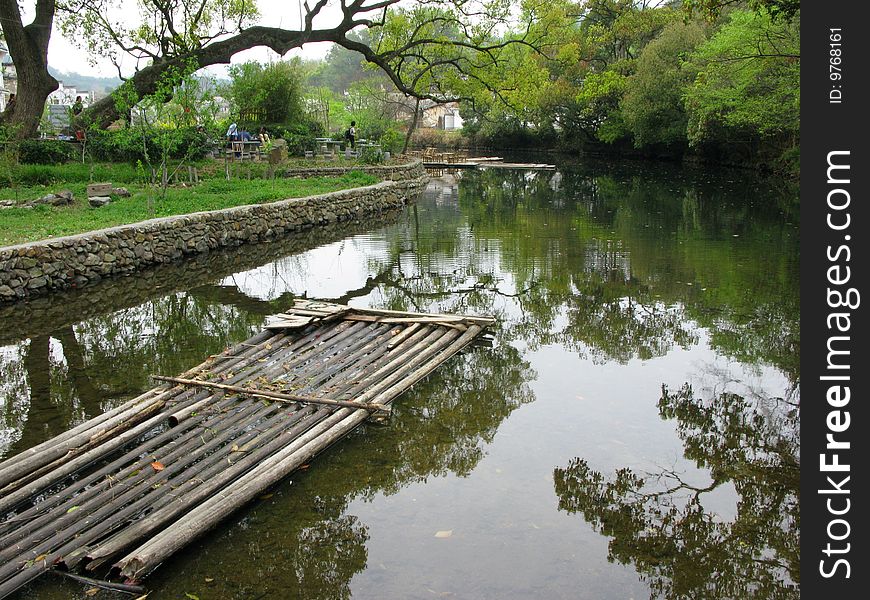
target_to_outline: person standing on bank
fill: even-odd
[[[11,93],[8,99],[5,111],[7,115],[11,116],[11,115],[14,110],[16,102],[16,93]]]
[[[355,148],[355,142],[356,134],[355,121],[351,121],[350,128],[346,131],[345,136],[350,144],[351,148]]]
[[[83,105],[81,96],[77,96],[75,101],[72,107],[72,112],[74,116],[78,116],[83,110]]]

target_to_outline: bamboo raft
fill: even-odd
[[[154,376],[159,385],[120,406],[0,463],[0,599],[48,571],[101,571],[134,585],[163,561],[368,419],[386,416],[393,400],[473,341],[494,319],[482,317],[394,312],[299,300],[290,310],[274,317],[262,332],[176,377]]]
[[[556,166],[551,164],[537,163],[523,163],[503,162],[499,157],[483,157],[481,158],[471,158],[460,161],[452,161],[424,160],[423,164],[424,168],[431,169],[512,169],[535,170],[545,170],[549,171],[556,170]]]

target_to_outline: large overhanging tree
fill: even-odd
[[[37,0],[35,8],[35,16],[29,24],[24,26],[18,0],[0,0],[0,23],[9,51],[15,62],[18,79],[18,86],[15,109],[0,113],[0,125],[11,125],[17,137],[30,137],[36,132],[47,96],[58,87],[58,81],[48,73],[48,46],[56,11],[56,0]]]
[[[34,134],[46,97],[57,84],[48,74],[45,56],[55,10],[65,35],[85,45],[92,56],[107,57],[119,64],[122,55],[132,57],[139,67],[126,83],[140,98],[153,93],[168,72],[186,72],[217,64],[227,64],[236,53],[255,47],[268,47],[280,55],[312,42],[332,42],[359,53],[368,61],[382,69],[398,90],[412,96],[440,101],[462,97],[462,83],[473,82],[476,87],[490,87],[497,78],[486,75],[501,64],[504,50],[515,43],[536,47],[542,43],[528,26],[545,5],[544,0],[415,0],[313,0],[304,2],[301,27],[292,29],[255,24],[259,16],[254,0],[138,0],[139,20],[131,23],[129,4],[119,0],[37,0],[41,55],[24,42],[9,45],[23,87],[26,80],[40,83],[28,91],[36,101],[17,107],[12,117],[22,136]],[[114,99],[109,96],[90,106],[81,119],[105,127],[120,116]],[[0,0],[4,15],[3,27],[8,37],[23,28],[15,0]],[[351,31],[367,28],[372,44],[362,43]],[[24,60],[34,54],[44,57],[41,62]]]

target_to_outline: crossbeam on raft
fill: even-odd
[[[290,394],[269,390],[265,390],[205,381],[157,375],[152,375],[151,378],[157,381],[176,383],[188,386],[192,386],[229,391],[253,397],[259,397],[294,404],[302,403],[353,408],[382,412],[390,415],[391,407],[380,404],[366,404],[350,401],[346,401],[324,398]]]

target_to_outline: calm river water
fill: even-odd
[[[490,171],[436,177],[419,203],[377,225],[345,225],[295,238],[221,253],[24,304],[0,307],[0,457],[17,453],[150,387],[149,374],[176,374],[258,330],[267,315],[281,311],[296,295],[382,308],[495,315],[494,341],[454,359],[397,401],[389,425],[364,427],[163,565],[145,581],[151,599],[345,598],[490,599],[798,598],[799,309],[797,193],[738,172],[688,170],[671,165],[583,163],[552,172]],[[82,598],[86,586],[52,577],[20,592],[16,598]]]

